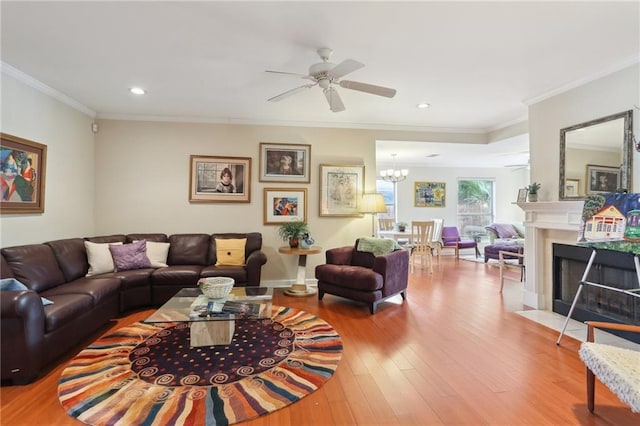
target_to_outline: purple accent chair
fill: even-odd
[[[369,304],[371,314],[375,314],[377,305],[387,299],[400,293],[405,301],[408,282],[410,252],[407,250],[401,249],[382,255],[375,256],[371,252],[357,251],[358,241],[354,245],[326,250],[326,264],[316,266],[315,275],[318,281],[318,299],[321,300],[326,293]]]
[[[442,230],[442,239],[443,249],[452,248],[455,250],[455,254],[456,258],[459,258],[459,253],[460,249],[474,248],[475,250],[476,257],[479,257],[480,255],[477,242],[474,240],[462,240],[459,232],[457,227],[453,226],[444,226]]]

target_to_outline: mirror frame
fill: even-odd
[[[631,193],[632,177],[632,147],[633,111],[629,110],[593,120],[568,127],[560,130],[560,156],[559,179],[559,200],[583,200],[586,196],[565,196],[565,163],[566,157],[565,153],[566,143],[566,134],[567,132],[591,126],[620,118],[624,118],[624,136],[622,148],[622,163],[620,181],[620,187],[625,189]]]

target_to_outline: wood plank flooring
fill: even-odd
[[[640,415],[635,415],[597,380],[596,387],[596,414],[590,414],[586,407],[585,370],[577,355],[579,342],[569,337],[564,338],[561,346],[556,346],[557,332],[512,313],[523,308],[519,299],[499,294],[498,268],[443,256],[439,264],[435,263],[433,275],[419,268],[411,275],[407,299],[403,304],[399,296],[379,306],[377,313],[371,317],[367,307],[328,294],[321,303],[316,296],[298,298],[277,294],[274,303],[303,309],[328,321],[342,336],[345,353],[335,375],[321,389],[289,407],[245,423],[258,426],[320,425],[640,425]],[[68,416],[59,405],[56,392],[58,378],[70,356],[35,383],[24,386],[6,386],[1,388],[0,423],[8,425],[76,425],[81,424]],[[150,310],[133,313],[110,324],[105,333],[146,317]],[[514,272],[505,283],[506,294],[519,294],[518,274]],[[78,351],[95,339],[79,343]]]

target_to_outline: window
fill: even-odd
[[[484,227],[494,222],[494,194],[495,184],[493,180],[481,179],[462,179],[458,181],[458,198],[457,209],[458,227],[462,235],[466,237],[475,237],[486,234]]]
[[[387,209],[387,212],[378,214],[378,218],[386,218],[395,219],[395,185],[391,182],[386,181],[379,178],[376,182],[376,192],[383,194],[383,195]]]

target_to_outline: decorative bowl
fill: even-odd
[[[219,299],[227,297],[233,287],[235,282],[233,278],[227,277],[210,277],[199,280],[198,285],[201,290],[206,297],[212,299]]]

